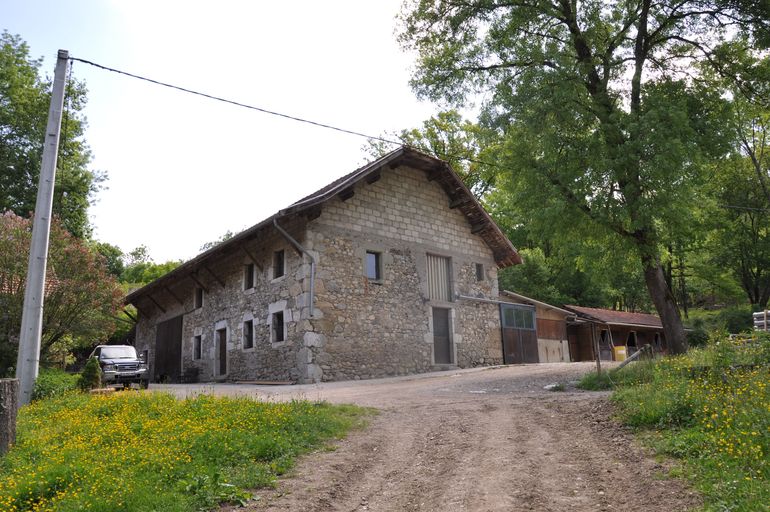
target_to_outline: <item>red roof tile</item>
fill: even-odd
[[[638,325],[662,328],[662,323],[657,315],[642,313],[636,313],[595,308],[584,307],[571,305],[566,305],[565,308],[575,312],[582,316],[609,324],[627,324]]]

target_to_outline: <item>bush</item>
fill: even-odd
[[[87,362],[78,382],[78,385],[81,390],[86,391],[98,388],[101,386],[101,369],[97,358],[91,357]]]
[[[78,388],[79,375],[75,374],[71,374],[59,369],[51,368],[41,368],[33,388],[32,399],[37,400],[49,398],[61,395],[68,391]]]

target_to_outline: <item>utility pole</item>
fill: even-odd
[[[69,55],[67,50],[59,50],[55,70],[38,187],[23,308],[16,372],[16,377],[19,381],[19,407],[30,402],[34,383],[38,375],[41,338],[45,282],[54,186],[67,72],[69,64]]]

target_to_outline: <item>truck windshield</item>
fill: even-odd
[[[128,346],[116,346],[114,347],[103,347],[101,351],[101,359],[136,359],[136,352],[134,347]]]

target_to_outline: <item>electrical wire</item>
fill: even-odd
[[[70,61],[77,61],[108,71],[120,74],[151,83],[183,92],[199,96],[275,116],[320,127],[340,132],[390,144],[400,145],[404,145],[403,142],[386,139],[382,137],[364,134],[364,133],[298,117],[282,113],[224,98],[156,80],[106,66],[85,59],[74,57],[70,57]]]

